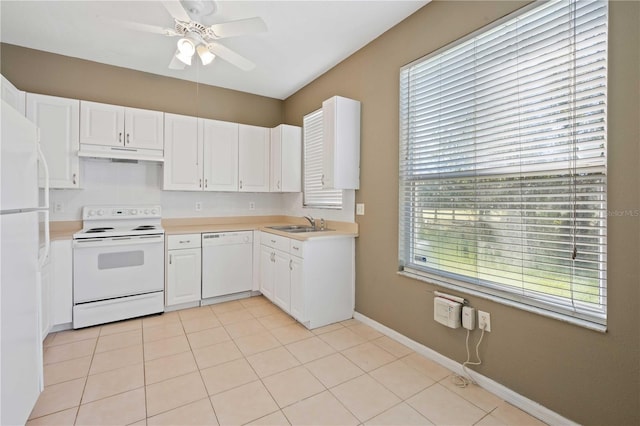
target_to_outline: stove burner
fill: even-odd
[[[142,225],[132,229],[135,230],[151,230],[156,229],[156,226],[152,225]]]
[[[109,227],[100,227],[96,228],[92,228],[86,231],[85,233],[97,233],[104,232],[108,230],[112,230],[115,228]]]

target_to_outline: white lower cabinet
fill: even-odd
[[[261,248],[260,265],[261,275],[260,290],[263,295],[278,305],[284,310],[288,310],[289,302],[289,272],[288,267],[289,255],[288,253],[289,239],[284,237],[267,233],[262,233],[261,238]]]
[[[201,234],[186,234],[184,235],[170,235],[167,239],[167,259],[166,263],[167,267],[166,275],[165,302],[166,306],[177,305],[190,302],[199,302],[201,298]]]
[[[305,321],[304,290],[303,280],[304,274],[303,275],[304,262],[302,258],[292,255],[290,261],[290,280],[291,288],[290,292],[291,296],[290,313],[295,319],[301,322]]]
[[[290,280],[290,256],[288,253],[278,250],[274,250],[273,260],[274,268],[273,272],[274,276],[274,285],[273,302],[287,312],[290,312],[291,291]]]
[[[354,310],[354,238],[349,236],[311,238],[304,242],[268,233],[261,233],[261,293],[308,328],[311,329],[352,318]]]
[[[71,240],[57,240],[51,242],[48,259],[42,269],[41,274],[41,316],[42,338],[46,337],[48,333],[71,328],[72,320],[72,247]]]

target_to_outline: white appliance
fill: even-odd
[[[83,210],[83,229],[73,236],[73,329],[157,313],[164,312],[164,231],[161,225],[161,206],[85,206]]]
[[[253,273],[252,269],[253,249],[253,231],[238,231],[234,232],[226,232],[202,234],[202,299],[249,291],[252,289]]]
[[[38,173],[39,158],[46,174],[46,165],[40,151],[38,142],[39,136],[37,127],[3,100],[0,112],[1,117],[0,198],[0,308],[1,325],[0,344],[0,425],[25,424],[42,388],[42,340],[40,322],[40,299],[39,276],[40,270],[48,254],[48,186],[45,181],[44,205],[39,205]],[[44,243],[41,251],[40,232],[40,222],[44,225]]]

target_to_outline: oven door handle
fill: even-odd
[[[89,248],[100,247],[119,246],[134,245],[147,244],[164,243],[164,235],[145,235],[143,236],[115,237],[107,238],[74,239],[73,243],[73,248]]]

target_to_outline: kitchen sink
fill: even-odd
[[[321,229],[303,225],[285,225],[281,226],[270,226],[267,228],[284,232],[295,233],[322,232],[328,231],[332,231],[332,229]]]

